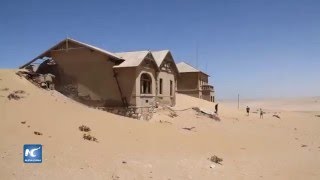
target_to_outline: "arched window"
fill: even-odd
[[[140,93],[143,94],[152,94],[152,80],[150,75],[145,73],[144,72],[141,76],[140,81]]]

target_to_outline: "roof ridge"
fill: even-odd
[[[151,50],[151,52],[159,52],[166,51],[170,52],[170,50],[168,49],[165,49],[161,50]]]
[[[201,70],[188,63],[184,61],[181,61],[183,62],[179,62],[182,63],[186,64],[199,71],[201,71]],[[179,63],[178,63],[178,64],[179,64]]]
[[[139,50],[135,51],[124,51],[118,52],[114,52],[115,54],[118,53],[128,53],[141,52],[152,52],[149,50]]]

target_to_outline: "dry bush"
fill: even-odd
[[[42,133],[40,132],[34,131],[34,134],[37,135],[42,135]]]
[[[25,91],[21,90],[17,90],[15,91],[12,93],[11,93],[7,96],[9,100],[14,99],[14,100],[18,100],[24,97],[20,95],[23,94],[25,94]],[[7,89],[8,91],[8,88],[4,88]]]
[[[220,163],[224,160],[223,159],[218,157],[218,156],[215,155],[210,157],[210,161],[218,164],[222,164]]]
[[[88,127],[89,126],[82,125],[80,127],[79,125],[79,130],[81,131],[88,132],[92,130]]]
[[[18,95],[14,93],[12,93],[7,96],[9,100],[14,99],[14,100],[18,100],[24,97]]]
[[[98,142],[97,138],[94,138],[96,137],[89,135],[91,134],[83,134],[83,138],[86,140]]]

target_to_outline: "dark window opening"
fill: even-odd
[[[140,82],[140,93],[143,94],[151,94],[152,79],[151,79],[150,75],[149,75],[145,73],[141,75]]]
[[[160,77],[159,86],[160,86],[159,89],[159,94],[162,94],[163,90],[163,81]]]
[[[173,93],[172,89],[173,91],[172,87],[173,89],[173,81],[170,80],[170,95],[171,97]]]

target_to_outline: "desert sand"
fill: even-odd
[[[241,101],[239,111],[237,107],[237,102],[229,101],[219,102],[219,116],[222,121],[217,121],[197,113],[190,108],[196,106],[213,112],[214,104],[206,101],[184,95],[178,94],[175,109],[178,116],[172,118],[168,116],[169,110],[158,108],[150,122],[120,116],[86,106],[72,100],[55,91],[50,91],[38,88],[28,81],[14,74],[16,70],[0,70],[0,179],[134,179],[138,180],[149,179],[163,180],[188,179],[202,180],[211,179],[320,179],[320,116],[320,97],[307,98]],[[23,164],[23,144],[43,144],[43,162],[39,164]],[[98,143],[82,139],[83,133],[77,128],[83,124],[91,128],[90,134],[98,139]],[[263,119],[259,119],[259,114],[253,113],[247,116],[244,109],[248,104],[253,112],[262,107],[266,112]],[[23,98],[16,100],[6,98],[9,94],[17,90],[23,90]],[[207,159],[214,155],[224,159],[220,164],[216,164]],[[34,131],[41,132],[43,135],[35,135]],[[276,112],[280,119],[273,117]],[[194,129],[189,131],[185,127]]]

